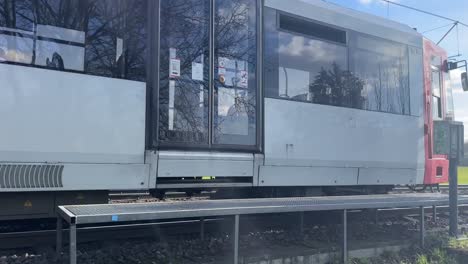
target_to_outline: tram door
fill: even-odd
[[[174,0],[160,2],[160,44],[158,118],[158,144],[163,147],[180,146],[185,148],[222,149],[232,150],[241,149],[256,149],[258,143],[257,134],[257,58],[257,0]]]

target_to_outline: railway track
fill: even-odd
[[[400,186],[393,189],[393,192],[401,193],[414,192],[407,187],[405,186]],[[468,185],[459,185],[458,187],[458,191],[461,192],[468,192]],[[441,192],[448,192],[449,190],[449,186],[447,185],[441,185],[439,188]],[[423,192],[430,192],[431,190],[430,188],[426,188]],[[433,188],[434,191],[437,191],[437,188]]]

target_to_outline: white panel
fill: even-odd
[[[228,177],[253,177],[254,158],[252,154],[221,153],[197,152],[160,152],[158,167],[158,177],[198,177],[205,176]]]
[[[424,169],[424,142],[423,117],[406,116],[352,109],[274,99],[267,98],[265,102],[265,165],[305,166],[346,167],[404,168]]]
[[[336,186],[356,185],[358,180],[358,169],[354,168],[341,168],[319,167],[297,167],[275,166],[260,166],[260,178],[259,185],[262,186]]]
[[[411,184],[411,185],[416,183],[416,179],[417,171],[410,169],[395,169],[373,168],[363,168],[359,170],[359,182],[358,180],[359,185],[378,185]]]
[[[141,164],[64,164],[63,177],[63,188],[17,189],[1,189],[0,192],[11,192],[34,191],[58,191],[89,190],[144,190],[148,189],[148,181],[149,165]]]
[[[35,68],[0,64],[0,80],[2,84],[0,98],[0,123],[2,127],[0,131],[0,161],[21,162],[60,162],[83,163],[144,163],[145,137],[145,121],[146,87],[145,83],[80,74],[69,73]]]
[[[59,40],[72,42],[84,44],[85,42],[85,32],[76,30],[59,27],[48,25],[43,25],[37,24],[36,27],[36,32],[37,36],[49,38]]]
[[[307,2],[299,0],[265,0],[265,6],[280,10],[293,14],[340,27],[357,31],[387,39],[391,39],[398,42],[404,43],[418,47],[422,47],[422,36],[410,27],[393,21],[365,13],[346,8],[319,0],[307,0]]]

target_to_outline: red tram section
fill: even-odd
[[[450,86],[450,77],[447,65],[448,57],[446,51],[429,40],[424,39],[424,112],[425,119],[424,130],[425,134],[424,138],[425,144],[425,170],[424,185],[435,185],[448,182],[449,168],[449,161],[447,155],[436,155],[434,149],[434,121],[445,120],[454,120],[453,107],[453,101],[452,90]]]

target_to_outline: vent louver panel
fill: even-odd
[[[11,189],[34,188],[34,189],[41,188],[59,188],[63,187],[62,181],[62,177],[64,166],[62,165],[36,165],[14,164],[0,164],[0,189]]]

